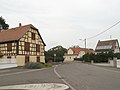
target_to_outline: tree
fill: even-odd
[[[80,48],[79,45],[74,45],[69,48]]]
[[[55,62],[59,62],[64,60],[64,58],[63,57],[65,52],[66,54],[67,50],[67,49],[62,47],[62,46],[59,45],[59,46],[54,47],[45,52],[46,62],[48,62],[50,60],[54,61],[55,58]],[[56,54],[56,56],[53,55]]]
[[[7,22],[4,20],[6,19],[2,18],[2,15],[0,18],[0,30],[3,29],[4,29],[4,30],[9,28],[9,25],[5,23]]]

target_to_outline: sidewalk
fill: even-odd
[[[4,63],[0,64],[0,69],[4,69],[17,67],[17,64],[5,64],[7,63],[3,64]]]
[[[110,66],[110,64],[108,63],[93,63],[93,65],[102,66]]]

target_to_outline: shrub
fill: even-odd
[[[48,63],[43,64],[45,63],[34,62],[30,62],[26,64],[25,63],[25,68],[30,69],[37,69],[50,67],[53,65],[51,64],[46,64]]]
[[[115,53],[114,56],[115,57],[118,59],[120,59],[120,53]]]
[[[45,67],[51,67],[52,65],[53,64],[49,64],[45,63],[44,66]]]
[[[25,64],[25,68],[32,69],[39,69],[43,67],[40,65],[43,65],[37,62],[30,62]]]
[[[75,61],[83,61],[83,58],[74,58]]]

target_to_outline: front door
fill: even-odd
[[[40,62],[40,56],[37,56],[37,62]]]
[[[29,56],[27,56],[29,55],[25,56],[25,63],[29,63]]]

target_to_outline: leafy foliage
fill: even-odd
[[[32,69],[37,69],[41,68],[41,64],[37,62],[32,62],[25,64],[25,68]]]
[[[93,59],[93,61],[98,63],[103,62],[108,62],[109,59],[113,60],[114,56],[115,57],[119,59],[120,59],[120,53],[114,53],[111,51],[107,53],[104,53],[92,54],[88,54],[88,53],[82,56],[84,57],[81,58],[77,60],[81,60],[87,62],[91,62]]]
[[[65,52],[66,54],[67,50],[67,49],[62,47],[62,46],[59,45],[59,46],[54,47],[45,52],[46,62],[48,62],[50,60],[54,61],[55,59],[55,62],[59,62],[64,60],[64,58],[63,57]],[[53,55],[56,54],[56,56]]]
[[[25,68],[30,69],[37,69],[50,67],[53,65],[49,64],[45,63],[45,64],[37,62],[30,62],[25,64]]]
[[[120,59],[120,53],[115,53],[114,56],[115,57],[119,59]]]
[[[0,18],[0,30],[3,29],[8,29],[9,27],[8,23],[7,25],[5,19],[2,18],[2,15]]]

